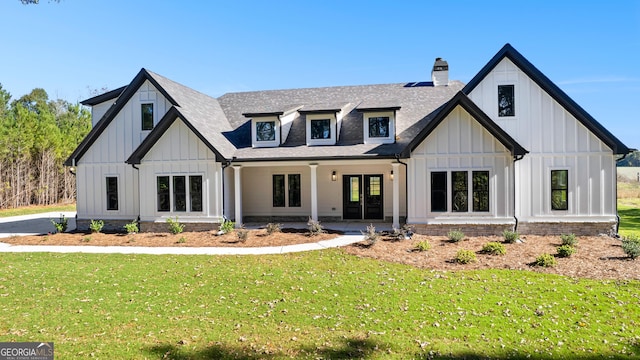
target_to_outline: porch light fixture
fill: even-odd
[[[331,179],[332,181],[336,181],[337,179],[337,175],[335,169],[333,172],[332,170]]]
[[[394,179],[394,174],[393,170],[391,170],[390,175],[390,180],[393,181]]]

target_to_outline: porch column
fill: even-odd
[[[241,186],[241,166],[233,165],[234,173],[234,192],[235,214],[235,226],[239,228],[242,224],[242,209]]]
[[[398,163],[392,163],[393,178],[392,182],[393,196],[392,204],[393,202],[393,222],[392,226],[395,228],[400,228],[399,219],[400,197],[399,187],[400,181],[400,174],[399,170],[400,164]]]
[[[317,170],[318,164],[310,164],[311,174],[311,219],[317,221],[318,219],[318,204],[317,183]]]

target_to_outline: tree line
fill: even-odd
[[[90,111],[78,104],[73,104],[63,100],[50,100],[44,89],[38,88],[11,102],[11,94],[0,85],[0,209],[11,208],[32,205],[46,205],[75,200],[75,178],[70,169],[62,166],[66,159],[91,129],[91,116]]]

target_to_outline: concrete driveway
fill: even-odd
[[[75,220],[76,212],[51,212],[45,213],[0,218],[0,238],[4,238],[14,236],[35,235],[51,233],[55,232],[55,228],[50,220],[58,221],[63,214],[68,220],[68,226],[67,231],[74,230],[76,226]]]

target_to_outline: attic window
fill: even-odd
[[[311,139],[331,139],[331,119],[319,119],[317,120],[311,120]]]
[[[275,121],[257,121],[256,124],[256,141],[275,141]]]
[[[389,116],[383,117],[373,117],[369,118],[369,138],[385,138],[389,137]]]
[[[152,130],[154,125],[153,108],[153,103],[145,103],[141,105],[142,130],[144,131],[148,130]]]
[[[508,117],[515,116],[514,89],[514,85],[498,85],[498,116],[503,117]]]

